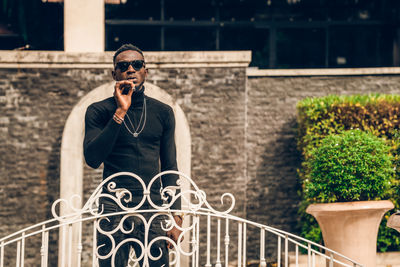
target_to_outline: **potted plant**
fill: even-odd
[[[393,208],[393,204],[388,200],[381,200],[389,196],[394,170],[389,147],[384,140],[375,136],[371,133],[358,130],[350,130],[337,135],[330,135],[324,138],[319,146],[310,152],[309,162],[307,164],[310,172],[304,184],[304,194],[309,201],[315,203],[308,206],[306,212],[315,217],[321,229],[325,245],[329,248],[334,250],[363,264],[368,267],[376,267],[376,249],[377,235],[380,222],[385,212]]]

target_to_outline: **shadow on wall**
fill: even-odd
[[[265,144],[263,153],[261,156],[261,163],[257,166],[256,177],[250,181],[247,190],[247,215],[250,220],[254,221],[284,230],[295,234],[299,232],[297,225],[298,219],[297,213],[300,200],[298,193],[300,186],[297,177],[297,169],[300,165],[300,155],[296,145],[296,128],[297,124],[295,118],[291,118],[290,120],[283,124],[281,128],[276,130],[274,139]],[[272,259],[276,259],[277,241],[276,237],[266,234],[266,257]],[[249,235],[249,242],[258,246],[249,252],[255,255],[248,255],[256,257],[259,250],[259,233],[255,232]]]
[[[48,188],[47,193],[47,199],[46,203],[47,207],[46,209],[47,211],[46,218],[53,218],[51,211],[51,207],[54,201],[58,199],[60,194],[60,163],[60,152],[62,135],[63,129],[61,128],[57,134],[57,139],[52,143],[51,147],[51,151],[49,155],[47,170],[47,184]],[[49,258],[48,260],[49,266],[57,266],[58,262],[58,231],[49,231]]]

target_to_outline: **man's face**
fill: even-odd
[[[143,67],[137,70],[131,65],[125,70],[118,67],[118,62],[132,62],[138,60],[145,61],[142,55],[136,51],[130,50],[126,50],[128,51],[124,51],[117,55],[115,62],[114,70],[112,73],[114,80],[118,81],[125,80],[129,80],[133,82],[137,90],[141,88],[147,76],[147,70],[143,63]]]

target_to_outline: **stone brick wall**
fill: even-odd
[[[70,112],[79,99],[91,90],[111,80],[110,69],[0,69],[1,131],[1,182],[0,237],[51,217],[50,210],[51,203],[59,197],[59,172],[60,150],[63,127]],[[164,89],[179,102],[186,115],[190,125],[192,138],[192,176],[201,188],[206,190],[208,199],[218,205],[220,196],[225,192],[233,192],[239,201],[235,213],[244,217],[245,160],[244,139],[245,98],[245,68],[190,68],[174,69],[150,69],[149,81]],[[84,194],[87,196],[93,188],[99,172],[85,167]]]
[[[52,203],[59,197],[59,175],[60,149],[63,129],[67,118],[73,107],[81,97],[97,86],[110,81],[109,70],[37,69],[0,69],[0,127],[1,131],[0,152],[1,169],[0,188],[0,236],[4,236],[28,226],[38,223],[52,217],[50,208]],[[35,255],[35,263],[39,262],[40,253],[28,250],[26,254]],[[11,263],[5,262],[6,266],[11,266]],[[25,263],[34,265],[29,260]],[[50,256],[56,256],[55,252]],[[38,238],[37,243],[41,242]]]
[[[296,150],[295,131],[295,104],[304,97],[332,94],[346,94],[375,92],[388,93],[399,93],[400,76],[392,75],[343,77],[339,76],[313,77],[246,77],[246,67],[180,67],[151,68],[148,81],[165,90],[179,103],[185,113],[190,126],[192,142],[192,177],[200,188],[204,189],[212,204],[218,206],[222,192],[232,192],[238,200],[233,214],[296,233],[296,214],[298,205],[296,170],[299,164],[299,156]],[[67,118],[75,104],[89,91],[111,80],[110,68],[0,68],[0,203],[0,237],[51,217],[50,204],[59,197],[59,167],[62,132]],[[84,193],[87,195],[96,182],[99,172],[85,167]],[[258,252],[259,232],[248,236],[248,260],[255,259]],[[39,253],[27,250],[26,255],[38,255],[27,261],[29,266],[38,261]],[[276,240],[270,239],[268,249],[275,247]],[[52,262],[56,261],[57,254],[53,253]],[[233,235],[232,244],[236,242]],[[269,249],[267,255],[272,256]],[[230,253],[235,253],[234,247]]]

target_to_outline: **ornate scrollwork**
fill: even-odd
[[[69,201],[62,199],[57,200],[52,207],[53,216],[61,222],[67,222],[86,215],[97,217],[95,228],[104,242],[99,242],[96,251],[96,255],[99,260],[111,259],[111,266],[115,265],[115,257],[123,247],[129,246],[135,248],[136,257],[129,257],[130,262],[135,266],[142,261],[144,266],[148,266],[149,261],[160,259],[165,252],[169,256],[171,265],[180,261],[180,256],[193,256],[198,248],[195,236],[196,227],[199,221],[195,219],[197,211],[225,215],[232,211],[235,205],[235,199],[232,194],[226,193],[221,196],[221,204],[224,205],[229,199],[230,204],[224,211],[218,211],[211,206],[207,200],[206,193],[198,188],[191,178],[182,173],[175,171],[165,171],[153,177],[147,185],[140,177],[135,174],[126,172],[117,173],[103,180],[82,208],[78,208],[74,203],[80,202],[79,196],[73,196]],[[175,185],[170,185],[160,189],[160,196],[162,204],[155,203],[150,195],[151,189],[162,175],[179,175]],[[118,187],[118,183],[115,182],[119,176],[130,177],[135,180],[141,185],[143,192],[140,199],[132,192],[125,188]],[[182,212],[186,214],[185,223],[182,227],[174,219],[171,212]],[[175,242],[167,233],[175,228],[181,232]],[[180,199],[183,210],[173,210],[174,203]],[[191,188],[184,190],[180,190],[185,179]],[[190,242],[190,246],[182,246],[185,234]],[[172,248],[168,251],[162,247],[166,247],[160,243],[169,244]],[[150,209],[143,210],[145,202]],[[71,210],[70,214],[61,213],[66,210]],[[61,214],[56,213],[58,204]]]
[[[116,188],[116,186],[117,186],[115,182],[110,182],[109,184],[108,182],[107,188],[110,193],[114,193],[118,199],[124,200],[125,203],[131,202],[132,200],[132,193],[128,190],[124,188]]]

